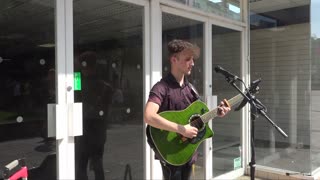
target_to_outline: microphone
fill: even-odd
[[[215,69],[216,73],[221,73],[222,74],[227,78],[231,78],[235,80],[239,80],[239,77],[231,73],[224,69],[220,66],[216,66]]]

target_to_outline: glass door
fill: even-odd
[[[143,74],[144,44],[143,31],[144,7],[139,5],[132,4],[115,0],[89,2],[84,0],[73,1],[74,29],[74,70],[76,82],[74,92],[75,102],[81,102],[83,105],[83,135],[75,138],[75,149],[76,179],[121,179],[125,178],[139,179],[143,179],[144,175],[143,114],[143,99],[144,94],[143,87]]]
[[[215,73],[214,68],[218,65],[231,72],[236,75],[240,76],[241,62],[241,32],[223,27],[212,25],[212,95],[217,97],[217,103],[221,102],[224,99],[229,99],[240,93],[226,81],[223,75]],[[242,163],[241,154],[241,136],[242,132],[241,123],[242,118],[241,111],[235,111],[233,106],[232,111],[222,118],[216,118],[212,123],[212,128],[215,133],[212,143],[212,168],[213,178],[221,175],[241,168]],[[239,84],[236,85],[240,88]]]
[[[56,179],[56,139],[48,136],[48,116],[47,105],[56,103],[55,86],[56,82],[55,77],[56,71],[55,58],[55,1],[29,1],[1,0],[0,5],[0,93],[0,170],[4,178],[8,178],[18,172],[22,166],[26,166],[28,170],[29,179]],[[14,160],[18,160],[18,166],[5,172],[5,166]]]
[[[174,38],[187,40],[198,45],[201,50],[200,58],[196,61],[191,75],[189,79],[197,89],[203,101],[206,102],[209,108],[217,108],[214,106],[224,99],[229,99],[239,94],[236,89],[229,85],[221,75],[215,73],[214,68],[219,65],[227,69],[241,77],[240,71],[243,57],[242,49],[242,33],[243,27],[232,25],[218,20],[213,17],[208,17],[194,13],[191,13],[163,5],[161,6],[162,14],[162,74],[163,76],[170,71],[169,62],[167,58],[167,43]],[[242,137],[242,114],[240,110],[236,112],[232,111],[224,118],[217,118],[209,122],[214,132],[213,138],[208,139],[198,147],[198,159],[193,169],[191,179],[208,179],[212,178],[223,179],[237,178],[243,174],[241,151]]]
[[[203,101],[203,93],[204,95],[203,86],[204,78],[203,69],[204,56],[203,53],[203,43],[204,45],[203,39],[204,23],[196,20],[194,20],[179,16],[163,12],[162,15],[162,59],[162,76],[166,76],[170,71],[170,63],[168,58],[168,54],[167,45],[171,40],[176,39],[182,39],[198,45],[201,51],[199,59],[195,60],[195,65],[192,70],[192,72],[188,79],[196,88]],[[191,176],[192,179],[205,179],[204,172],[204,161],[205,159],[203,151],[204,147],[202,143],[198,149],[198,158],[194,166],[193,165],[193,170]]]

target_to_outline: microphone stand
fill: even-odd
[[[237,90],[241,93],[244,98],[244,100],[242,100],[246,103],[241,103],[241,104],[236,110],[242,109],[241,108],[248,102],[250,103],[251,115],[251,162],[249,163],[250,169],[250,180],[254,180],[255,174],[256,161],[255,156],[255,147],[254,142],[255,134],[255,120],[258,116],[260,114],[268,120],[272,125],[274,127],[285,137],[287,138],[289,136],[278,126],[267,116],[266,112],[266,108],[259,100],[255,98],[256,97],[250,93],[253,91],[257,91],[254,89],[250,89],[252,88],[256,88],[256,90],[259,86],[255,85],[257,87],[251,87],[248,89],[246,89],[246,94],[241,91],[241,89],[236,86],[235,81],[238,80],[243,83],[243,81],[242,80],[238,78],[226,77],[227,82],[230,84]]]

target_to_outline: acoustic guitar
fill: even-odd
[[[149,126],[147,134],[151,137],[147,137],[154,143],[154,149],[158,154],[159,158],[172,165],[177,166],[182,165],[186,163],[190,160],[200,144],[206,139],[212,137],[214,133],[208,126],[208,122],[218,116],[218,107],[210,111],[204,102],[198,100],[189,105],[186,109],[179,111],[165,111],[158,114],[167,120],[183,125],[189,124],[199,129],[197,136],[191,139],[184,137],[180,134],[156,128]],[[243,96],[239,93],[238,95],[228,100],[224,100],[225,104],[230,107],[234,106],[234,105],[243,100]]]

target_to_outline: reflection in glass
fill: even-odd
[[[240,140],[241,136],[241,112],[232,111],[223,118],[216,118],[213,123],[213,129],[215,133],[213,140],[213,176],[215,177],[228,172],[232,171],[241,167],[238,162],[241,161],[241,156],[240,152],[241,148]],[[241,33],[237,31],[213,25],[212,28],[212,71],[214,72],[214,68],[218,65],[238,76],[240,75],[240,64],[241,60],[240,51]],[[212,90],[212,94],[217,97],[217,103],[220,103],[224,99],[229,99],[240,93],[235,89],[226,81],[224,76],[220,74],[212,73],[213,86]],[[237,87],[241,87],[238,83]]]
[[[142,25],[143,13],[143,8],[135,5],[113,0],[105,1],[98,3],[89,3],[83,0],[74,2],[74,71],[81,74],[81,90],[75,91],[75,101],[83,103],[83,136],[76,137],[76,179],[122,179],[125,177],[131,177],[134,179],[143,179],[143,119],[142,115],[143,109],[143,43]]]
[[[29,179],[56,179],[55,138],[48,138],[47,133],[47,104],[51,103],[55,103],[55,49],[51,47],[42,47],[41,45],[49,43],[55,44],[54,21],[54,13],[55,1],[23,1],[1,0],[0,5],[0,91],[0,168],[3,169],[5,165],[14,160],[23,158],[29,170]]]
[[[319,76],[320,68],[320,18],[319,14],[320,8],[320,1],[312,0],[310,5],[311,9],[310,8],[311,14],[310,12],[311,18],[310,16],[311,34],[311,87],[311,139],[311,161],[312,171],[314,171],[320,167],[320,142],[318,138],[320,137],[320,127],[318,122],[320,115],[319,106],[320,98],[319,100],[320,94],[320,74]]]
[[[162,36],[163,41],[162,44],[163,48],[162,49],[162,58],[163,56],[162,65],[163,65],[162,70],[163,70],[162,75],[165,76],[170,70],[170,63],[168,59],[168,54],[167,45],[171,40],[176,39],[181,39],[186,40],[190,42],[199,46],[201,51],[200,56],[195,62],[195,66],[193,67],[191,75],[188,78],[190,82],[194,85],[201,96],[203,96],[203,36],[203,23],[193,20],[188,19],[173,15],[165,13],[163,13],[163,22],[162,27],[163,31]],[[200,145],[198,151],[198,159],[195,165],[195,170],[190,177],[193,179],[204,179],[204,171],[203,166],[204,162],[203,155],[203,145]]]
[[[260,85],[260,92],[257,97],[268,107],[268,116],[287,133],[289,137],[285,138],[279,133],[262,117],[258,118],[256,122],[256,152],[257,164],[259,165],[305,173],[311,173],[311,163],[317,162],[319,164],[319,159],[314,159],[310,153],[310,147],[313,142],[316,142],[312,134],[313,113],[310,105],[313,101],[316,91],[309,91],[312,83],[311,77],[312,71],[311,67],[310,46],[310,0],[305,1],[289,2],[284,3],[279,1],[271,3],[254,2],[250,3],[251,13],[250,20],[251,32],[250,37],[251,79],[262,78]]]
[[[202,11],[211,13],[224,17],[234,20],[240,21],[241,20],[241,16],[240,1],[238,0],[171,0],[191,7],[193,7],[202,10]]]

